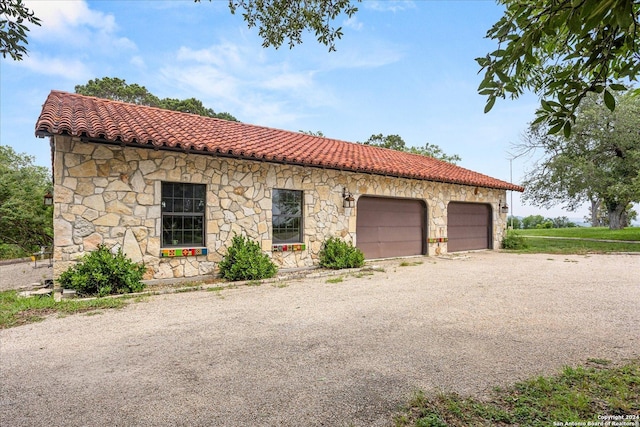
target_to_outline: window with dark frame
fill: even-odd
[[[201,247],[205,245],[205,239],[204,216],[206,204],[206,185],[202,184],[180,183],[163,182],[161,191],[162,231],[162,247],[177,247],[192,246]]]
[[[272,240],[273,244],[302,243],[303,239],[302,231],[303,227],[302,215],[303,211],[302,207],[303,195],[303,191],[293,190],[274,189],[272,193],[272,226],[273,236]]]

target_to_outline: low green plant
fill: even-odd
[[[342,276],[338,276],[338,277],[327,279],[326,282],[327,283],[335,284],[343,282],[343,278]]]
[[[325,241],[319,254],[320,266],[326,268],[335,269],[354,268],[361,267],[364,263],[364,256],[361,250],[353,246],[350,242],[348,243],[336,237],[331,237]]]
[[[124,298],[115,298],[84,300],[64,299],[57,303],[51,295],[36,296],[27,298],[19,297],[18,292],[14,290],[0,292],[0,329],[4,329],[44,320],[48,315],[57,314],[60,318],[70,314],[83,313],[88,313],[111,308],[121,308],[127,304]]]
[[[235,234],[232,240],[232,243],[227,252],[219,264],[220,274],[222,278],[232,281],[245,280],[259,280],[273,277],[277,272],[277,267],[269,257],[262,252],[258,243],[244,236]]]
[[[374,272],[372,271],[361,271],[352,275],[356,278],[361,278],[374,275]]]
[[[412,262],[406,261],[404,261],[402,262],[398,265],[402,267],[411,266],[415,266],[423,264],[423,262],[421,261],[416,261]]]
[[[0,260],[7,259],[13,259],[26,257],[30,255],[17,245],[9,244],[0,244]]]
[[[502,249],[515,250],[524,249],[528,246],[526,241],[524,237],[513,231],[509,230],[503,238],[502,243]]]
[[[141,281],[146,269],[143,264],[136,264],[124,255],[121,249],[114,253],[104,245],[100,245],[96,250],[85,255],[80,262],[63,272],[58,279],[63,288],[75,289],[79,296],[104,296],[112,294],[119,294],[143,291],[145,285]]]
[[[480,399],[461,396],[455,393],[441,393],[427,397],[422,391],[409,401],[405,411],[395,418],[395,427],[421,427],[428,426],[449,427],[502,425],[536,426],[549,426],[562,420],[564,425],[597,425],[602,414],[640,414],[640,360],[632,360],[624,365],[612,366],[610,361],[599,359],[589,359],[598,362],[596,367],[566,367],[558,374],[548,377],[535,377],[506,388],[495,388],[493,394]]]

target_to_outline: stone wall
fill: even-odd
[[[501,190],[306,167],[240,160],[205,155],[83,142],[76,138],[56,136],[54,146],[54,278],[88,252],[94,250],[98,245],[119,246],[136,262],[144,262],[147,267],[146,279],[180,278],[214,274],[217,263],[225,253],[234,233],[244,234],[260,243],[263,249],[283,268],[311,266],[315,263],[323,241],[331,235],[356,243],[356,208],[343,208],[342,193],[344,187],[357,198],[363,195],[387,196],[423,199],[428,207],[428,234],[429,238],[446,237],[446,205],[450,201],[491,203],[493,215],[493,246],[498,248],[506,225],[506,214],[498,214],[498,202],[506,200],[506,192]],[[161,185],[162,181],[200,183],[207,184],[206,233],[207,255],[186,257],[160,258],[161,242]],[[273,188],[303,190],[304,242],[306,250],[294,252],[272,252],[271,229],[271,193]],[[429,243],[428,254],[446,253],[446,243]]]

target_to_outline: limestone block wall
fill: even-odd
[[[55,136],[54,141],[54,278],[58,276],[87,252],[94,250],[98,245],[119,246],[136,262],[144,262],[147,267],[146,279],[156,279],[190,277],[213,274],[235,232],[259,241],[264,251],[282,268],[311,266],[316,263],[323,241],[332,235],[356,243],[356,208],[343,208],[342,193],[344,187],[357,198],[363,195],[415,198],[424,200],[428,207],[428,237],[446,237],[447,205],[449,201],[481,202],[492,205],[494,247],[498,248],[506,225],[506,214],[498,214],[498,202],[506,200],[506,191],[307,167],[240,160],[197,154],[85,142],[67,136]],[[184,182],[206,184],[206,241],[207,255],[169,258],[161,258],[161,182]],[[271,228],[272,210],[271,197],[273,188],[303,190],[304,250],[293,252],[272,252]],[[429,243],[428,254],[446,253],[446,243]]]

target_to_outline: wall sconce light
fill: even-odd
[[[52,206],[53,204],[53,195],[50,193],[52,192],[48,192],[44,195],[43,204],[46,206]]]
[[[355,199],[351,193],[346,190],[346,188],[343,188],[343,191],[342,196],[344,200],[343,201],[343,207],[346,208],[351,208],[355,207]]]
[[[500,212],[505,214],[509,212],[509,207],[505,201],[505,203],[503,206],[501,199],[499,202],[499,208]]]

